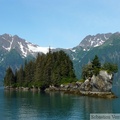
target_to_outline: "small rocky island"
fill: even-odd
[[[105,98],[117,98],[117,96],[111,91],[113,83],[113,76],[112,74],[108,74],[107,71],[103,70],[101,70],[97,76],[93,75],[91,78],[87,79],[83,82],[78,81],[73,83],[69,83],[65,85],[65,84],[63,85],[62,83],[60,87],[57,87],[53,86],[53,85],[48,88],[45,89],[45,91],[65,91],[63,92],[68,93],[82,95],[94,97]]]
[[[85,65],[83,65],[82,72],[82,77],[81,75],[82,80],[77,80],[76,76],[74,71],[73,64],[69,57],[62,51],[55,52],[51,52],[51,50],[48,51],[50,52],[45,55],[43,53],[42,55],[38,54],[37,58],[33,61],[29,61],[28,63],[25,63],[24,68],[22,65],[17,71],[13,72],[12,68],[8,67],[7,71],[6,69],[6,74],[4,78],[4,83],[5,89],[12,90],[39,90],[48,92],[49,91],[63,91],[66,93],[78,94],[80,95],[96,97],[105,98],[116,98],[116,96],[111,91],[113,83],[113,78],[114,74],[118,71],[117,65],[116,64],[108,63],[101,64],[99,61],[97,54],[92,61]]]
[[[89,63],[83,67],[83,71],[82,73],[84,80],[83,82],[79,81],[73,83],[69,83],[65,85],[61,84],[61,86],[59,88],[54,86],[51,86],[44,91],[52,91],[56,90],[63,91],[66,93],[78,94],[81,95],[94,97],[105,98],[117,98],[117,97],[112,91],[113,82],[114,72],[115,74],[118,70],[117,66],[116,64],[106,63],[101,66],[101,62],[100,64],[97,54],[94,59]]]

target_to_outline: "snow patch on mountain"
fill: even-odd
[[[49,47],[40,47],[36,45],[30,44],[27,45],[30,52],[41,52],[45,54],[49,51]]]
[[[83,49],[83,51],[86,51],[86,49]]]
[[[3,37],[1,38],[5,39],[5,37]]]
[[[3,48],[9,52],[11,50],[14,39],[13,37],[11,41],[7,40],[3,37],[1,38],[4,38],[4,41],[5,39],[8,43],[9,41],[9,47],[4,47],[6,46],[2,45]]]
[[[72,52],[76,52],[76,49],[71,49]]]
[[[12,37],[12,35],[10,34],[7,35],[10,37]]]
[[[0,61],[1,64],[4,60],[4,59],[3,57]]]
[[[10,51],[11,50],[14,39],[13,37],[12,40],[10,43],[10,48],[9,46],[8,51]]]
[[[9,49],[3,46],[2,47],[6,50],[7,50]]]
[[[109,38],[110,37],[106,37],[105,33],[104,36],[104,37],[107,41]]]
[[[21,50],[23,56],[26,57],[27,57],[27,53],[24,49],[24,47],[21,42],[18,42],[19,46],[20,46],[20,50]]]
[[[98,43],[93,46],[96,47],[97,47],[103,44],[105,41],[101,40],[97,42]]]

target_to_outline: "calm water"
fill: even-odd
[[[89,120],[89,117],[90,113],[120,113],[120,88],[119,90],[118,88],[114,89],[114,90],[119,97],[119,98],[115,99],[108,100],[104,99],[93,98],[66,94],[54,92],[49,93],[31,92],[27,92],[23,91],[19,92],[11,91],[6,91],[2,88],[0,88],[0,120]]]

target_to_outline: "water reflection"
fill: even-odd
[[[65,94],[61,92],[54,92],[46,93],[26,91],[5,91],[2,93],[4,93],[2,97],[0,93],[1,100],[2,98],[3,100],[3,104],[2,108],[5,113],[3,116],[5,119],[14,120],[28,120],[26,119],[33,120],[62,120],[60,119],[67,120],[89,120],[90,113],[116,113],[120,112],[119,108],[120,106],[120,98],[116,99],[102,99],[83,96],[78,96]]]
[[[8,112],[8,116],[13,119],[20,119],[22,118],[23,119],[27,118],[32,119],[38,118],[45,119],[49,119],[49,118],[54,119],[63,118],[61,117],[65,118],[66,116],[70,116],[70,112],[74,101],[73,99],[69,99],[68,95],[64,95],[59,93],[48,93],[50,94],[35,92],[34,93],[32,92],[14,91],[5,91],[5,98],[6,104],[5,108]],[[14,116],[14,112],[15,112],[15,116]]]

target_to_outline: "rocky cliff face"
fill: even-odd
[[[112,88],[113,79],[113,75],[112,74],[108,74],[107,71],[102,71],[104,70],[100,71],[100,73],[96,76],[94,75],[90,78],[84,81],[86,82],[82,83],[81,87],[80,85],[80,90],[84,91],[99,92],[110,92]]]

